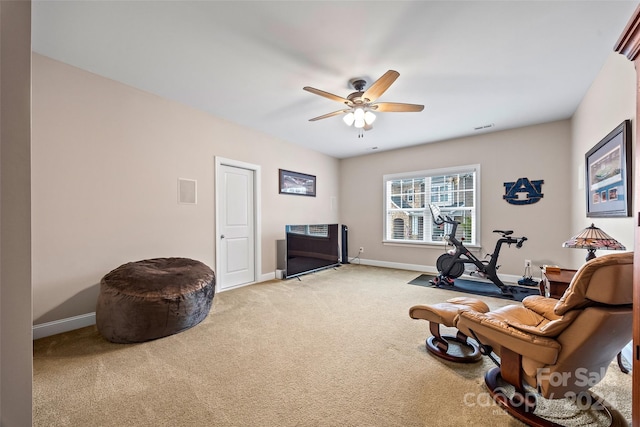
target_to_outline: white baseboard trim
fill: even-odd
[[[260,282],[264,282],[278,278],[277,275],[276,271],[262,274],[259,280]]]
[[[86,314],[35,325],[32,328],[34,340],[74,330],[93,325],[96,323],[96,312]],[[359,259],[359,264],[380,267],[422,272],[432,274],[437,274],[437,269],[433,266],[428,266],[412,264],[382,261],[363,259]],[[500,278],[506,283],[516,283],[522,277],[511,275],[500,275]],[[276,272],[275,271],[260,275],[260,282],[265,282],[276,278]],[[465,275],[463,277],[470,280],[478,280],[474,277]],[[352,264],[357,264],[358,260],[353,260]]]
[[[366,259],[360,259],[360,264],[365,265],[388,268],[392,268],[404,270],[408,270],[421,272],[436,275],[438,269],[434,266],[430,266],[393,262],[381,261]],[[522,279],[522,276],[500,274],[499,277],[504,283],[517,284],[518,280]],[[467,275],[466,274],[460,277],[469,280],[479,280],[478,277]],[[357,260],[351,263],[358,264]]]
[[[382,261],[366,259],[359,259],[360,264],[365,265],[380,267],[389,268],[422,272],[432,274],[437,274],[437,270],[435,266],[430,266],[411,264],[394,262]],[[357,264],[358,260],[354,260],[353,264]]]
[[[38,339],[81,328],[93,325],[96,323],[96,312],[86,314],[35,325],[33,327],[33,340]]]
[[[223,289],[219,288],[219,284],[216,284],[216,293],[224,292],[229,290],[236,289],[247,286],[276,279],[276,272],[270,272],[268,273],[262,274],[258,277],[256,281],[252,282],[244,283],[237,285],[228,287]]]

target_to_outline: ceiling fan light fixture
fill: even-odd
[[[375,120],[376,119],[376,115],[372,112],[370,111],[366,111],[364,115],[364,120],[367,125],[371,125]]]
[[[376,120],[376,115],[372,112],[418,112],[423,111],[425,105],[389,102],[378,103],[376,101],[394,82],[399,77],[399,73],[394,70],[389,70],[369,86],[368,90],[364,90],[367,82],[363,79],[359,78],[350,80],[350,84],[357,90],[346,97],[342,97],[322,90],[307,86],[303,87],[303,90],[326,98],[340,103],[347,106],[348,108],[336,111],[309,119],[309,121],[315,121],[344,114],[343,120],[347,126],[353,126],[361,130],[368,130],[372,129],[372,123]],[[362,137],[362,132],[359,132],[359,137]]]
[[[360,129],[364,127],[365,127],[366,121],[365,117],[366,115],[363,107],[359,106],[353,109],[353,115],[354,119],[353,123],[354,127]]]
[[[352,112],[348,112],[343,118],[343,120],[347,126],[351,126],[354,122],[355,120],[354,113]]]
[[[367,111],[362,107],[355,107],[352,112],[350,112],[344,116],[343,121],[349,126],[353,125],[356,128],[361,129],[372,124],[376,118],[375,114],[368,110]]]

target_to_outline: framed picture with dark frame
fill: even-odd
[[[302,173],[279,169],[279,194],[286,194],[316,197],[316,176]]]
[[[630,216],[631,212],[631,124],[630,120],[625,120],[585,154],[586,196],[587,217],[623,217]]]

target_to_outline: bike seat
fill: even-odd
[[[513,234],[513,230],[493,230],[493,232],[498,233],[500,233],[506,236]]]

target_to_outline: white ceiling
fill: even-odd
[[[390,149],[569,118],[608,57],[639,1],[148,1],[47,1],[33,1],[33,51],[161,96],[172,99],[286,141],[342,158]],[[343,108],[339,103],[301,90],[307,85],[345,97],[354,90],[347,84],[353,77],[363,77],[371,83],[389,69],[397,70],[401,76],[377,101],[425,104],[423,113],[379,113],[373,129],[359,139],[356,129],[347,127],[338,116],[310,123],[308,119]],[[474,127],[495,124],[488,130],[474,131]]]

